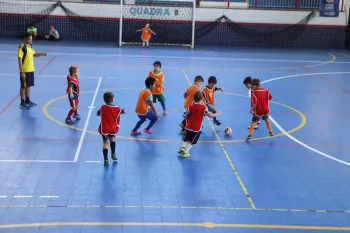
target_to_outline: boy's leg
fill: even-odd
[[[161,104],[163,111],[163,115],[167,115],[167,112],[165,104],[165,98],[163,94],[160,94],[158,97],[158,99]]]
[[[112,152],[111,156],[112,160],[116,161],[117,159],[116,155],[115,154],[116,143],[115,142],[115,135],[110,135],[109,139],[110,143],[111,152]]]
[[[144,129],[144,132],[149,133],[151,133],[151,130],[150,130],[155,123],[157,122],[158,118],[156,114],[151,110],[148,110],[147,115],[146,113],[146,118],[150,120],[150,122],[148,126]]]
[[[141,119],[136,123],[136,125],[132,131],[131,130],[131,135],[135,135],[139,134],[138,131],[138,130],[141,126],[146,120],[146,116],[144,115],[139,115],[137,116]]]
[[[103,144],[103,151],[104,161],[104,165],[107,166],[109,165],[108,154],[108,140],[107,136],[103,135],[102,134]]]
[[[27,106],[32,107],[37,106],[37,104],[32,102],[30,99],[30,89],[33,85],[34,87],[34,81],[35,77],[34,76],[34,72],[28,72],[30,73],[26,73],[26,83],[27,85],[25,89],[25,97],[26,95],[25,104],[26,102]]]
[[[68,124],[74,124],[74,123],[71,119],[71,117],[75,111],[75,100],[73,100],[68,97],[69,98],[69,102],[71,107],[70,111],[69,111],[65,121]]]
[[[78,113],[79,99],[74,100],[75,102],[75,109],[73,117],[78,120],[80,120],[81,119],[79,114]]]
[[[271,123],[269,119],[269,115],[264,115],[262,119],[265,120],[266,125],[268,129],[270,136],[274,136]]]
[[[182,157],[186,157],[185,158],[190,156],[190,154],[189,152],[193,146],[193,145],[197,144],[198,141],[200,137],[201,133],[201,131],[197,132],[187,131],[186,134],[187,134],[186,141],[187,139],[187,144],[185,148],[184,155],[183,153]]]
[[[255,128],[256,123],[260,120],[260,117],[256,116],[253,116],[252,121],[251,121],[248,135],[246,139],[246,141],[248,141],[252,139],[252,135]]]

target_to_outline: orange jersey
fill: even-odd
[[[192,86],[188,87],[185,93],[185,97],[184,108],[186,108],[186,109],[193,103],[194,99],[194,94],[201,89],[196,85],[190,85]]]
[[[151,38],[152,33],[150,28],[144,27],[142,30],[141,40],[142,39],[144,41],[149,41]]]
[[[203,95],[205,99],[210,105],[215,106],[215,101],[214,94],[217,89],[216,87],[212,88],[209,88],[207,85],[203,90]]]
[[[151,77],[156,79],[156,82],[155,87],[152,91],[152,94],[162,94],[164,89],[163,88],[164,78],[164,74],[161,72],[157,73],[157,74],[152,71],[150,71],[148,75],[148,77]]]
[[[150,101],[153,101],[152,96],[152,95],[151,91],[147,88],[142,90],[141,91],[136,105],[135,112],[139,115],[143,115],[147,114],[148,110],[148,105]]]

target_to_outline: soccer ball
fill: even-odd
[[[230,127],[226,127],[224,130],[225,135],[230,135],[232,133],[232,129]]]

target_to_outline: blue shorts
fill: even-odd
[[[25,88],[29,87],[34,86],[34,81],[35,77],[34,76],[34,72],[27,72],[29,73],[25,73],[26,78],[24,80],[20,75],[21,88]]]
[[[146,121],[147,119],[151,121],[157,121],[158,119],[157,115],[150,109],[149,109],[147,113],[144,115],[139,115],[138,113],[138,117],[140,118],[140,120]]]

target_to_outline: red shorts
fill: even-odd
[[[72,99],[74,100],[70,99],[69,98],[70,105],[72,108],[77,109],[78,109],[79,101],[79,99]]]

